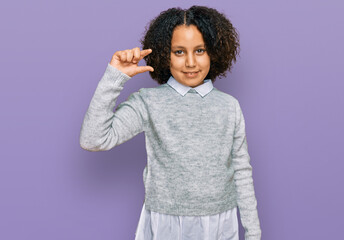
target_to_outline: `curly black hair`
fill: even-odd
[[[171,40],[174,29],[179,25],[184,25],[188,26],[192,24],[196,26],[201,33],[204,39],[206,51],[210,57],[210,69],[206,79],[210,79],[214,82],[217,77],[226,77],[226,70],[231,71],[232,65],[236,60],[240,48],[239,39],[239,35],[237,31],[223,13],[218,12],[216,9],[203,6],[197,6],[195,5],[186,10],[179,8],[171,8],[160,13],[157,17],[150,21],[148,29],[146,26],[143,38],[140,41],[142,45],[142,49],[153,49],[152,53],[144,57],[146,64],[154,68],[154,72],[149,72],[150,76],[160,84],[166,83],[171,75],[170,68]]]

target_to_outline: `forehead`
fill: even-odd
[[[188,25],[190,26],[183,25],[179,25],[174,29],[171,42],[172,47],[175,46],[186,46],[184,47],[191,46],[195,46],[199,45],[204,44],[204,42],[203,37],[201,33],[195,25]]]

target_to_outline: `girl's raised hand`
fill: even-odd
[[[138,66],[138,62],[144,58],[142,57],[144,57],[152,52],[152,49],[146,49],[141,51],[139,47],[134,48],[121,51],[116,51],[112,57],[110,64],[122,72],[126,74],[131,77],[135,76],[136,74],[141,73],[148,71],[154,71],[153,67],[149,66]]]

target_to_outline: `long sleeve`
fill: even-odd
[[[108,150],[122,143],[127,141],[144,130],[145,117],[146,113],[144,104],[140,94],[140,91],[132,93],[127,100],[118,105],[114,112],[113,110],[120,92],[123,88],[125,82],[131,78],[108,63],[107,67],[103,76],[99,82],[84,118],[80,134],[80,146],[84,149],[90,151],[103,151]]]
[[[245,129],[245,122],[243,114],[238,101],[236,99],[236,111],[235,130],[233,142],[232,155],[232,161],[234,168],[234,178],[236,187],[237,199],[237,205],[238,203],[241,218],[241,222],[245,230],[245,240],[261,240],[261,231],[260,224],[258,216],[257,205],[254,188],[252,174],[252,167],[250,164],[250,157],[248,151]]]

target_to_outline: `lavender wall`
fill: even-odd
[[[83,118],[98,83],[114,51],[137,47],[147,23],[161,11],[176,6],[187,8],[194,4],[214,7],[226,14],[240,32],[241,48],[240,58],[227,78],[215,81],[215,87],[238,98],[242,106],[246,121],[247,135],[259,212],[264,240],[340,239],[342,234],[344,193],[343,182],[343,120],[343,88],[344,22],[342,1],[291,0],[287,1],[266,0],[260,1],[162,1],[152,0],[131,2],[63,0],[53,2],[34,0],[2,3],[0,18],[1,42],[0,135],[0,239],[13,240],[54,240],[133,239],[144,198],[142,172],[146,164],[144,134],[140,134],[129,141],[107,152],[88,152],[79,147],[79,134]],[[142,87],[156,87],[156,83],[146,73],[136,76],[126,83],[117,103],[126,100],[130,93]]]

